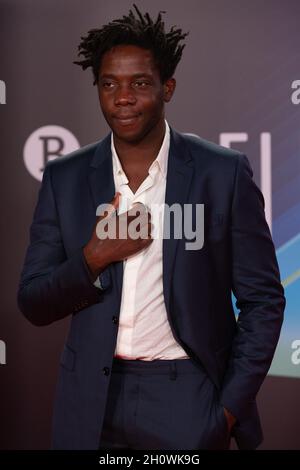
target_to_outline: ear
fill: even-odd
[[[175,90],[176,86],[176,80],[173,78],[171,78],[167,80],[166,81],[163,85],[164,89],[164,102],[169,102],[171,99]]]

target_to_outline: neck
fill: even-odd
[[[121,140],[114,134],[114,142],[115,148],[123,168],[132,168],[143,167],[148,169],[157,156],[163,141],[165,133],[165,125],[164,116],[162,116],[156,126],[142,139],[138,142],[128,142]]]

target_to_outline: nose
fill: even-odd
[[[119,86],[115,94],[115,105],[120,105],[122,106],[130,104],[135,104],[136,102],[136,98],[134,94],[134,92],[130,86],[122,85],[124,86]]]

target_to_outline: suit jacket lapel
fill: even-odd
[[[109,133],[98,145],[90,164],[89,173],[89,183],[93,199],[95,210],[95,212],[99,204],[110,202],[114,196],[115,190],[112,165],[110,141],[111,142]]]
[[[90,189],[92,194],[95,212],[95,221],[96,219],[96,210],[99,205],[104,203],[108,203],[113,199],[115,192],[115,187],[113,173],[111,147],[111,133],[99,143],[89,167],[89,177],[88,175]],[[119,302],[121,298],[121,294],[123,275],[123,261],[120,261],[109,266],[110,272],[113,279],[113,283],[116,287],[119,295]]]
[[[188,196],[194,170],[192,158],[187,148],[183,139],[178,132],[170,127],[170,146],[168,162],[166,189],[165,204],[170,207],[175,203],[180,204],[183,211],[183,205],[188,202]],[[172,274],[178,240],[172,237],[172,227],[170,233],[171,235],[169,239],[164,238],[163,243],[163,282],[165,303],[167,311],[169,314],[170,292]],[[167,229],[165,224],[164,230]],[[163,220],[166,222],[166,218]]]

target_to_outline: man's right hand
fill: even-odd
[[[83,249],[84,256],[92,276],[95,280],[101,272],[110,264],[114,262],[123,260],[132,255],[135,254],[149,246],[153,240],[151,237],[151,216],[149,212],[144,215],[141,219],[140,230],[143,234],[146,230],[147,238],[131,238],[128,232],[128,226],[139,215],[132,215],[132,209],[125,214],[117,215],[116,211],[119,206],[120,193],[117,193],[109,205],[110,210],[104,215],[98,217],[90,240]],[[97,235],[97,224],[105,218],[107,222],[111,217],[116,217],[116,237],[100,239]],[[127,234],[127,238],[120,238],[120,231]]]

